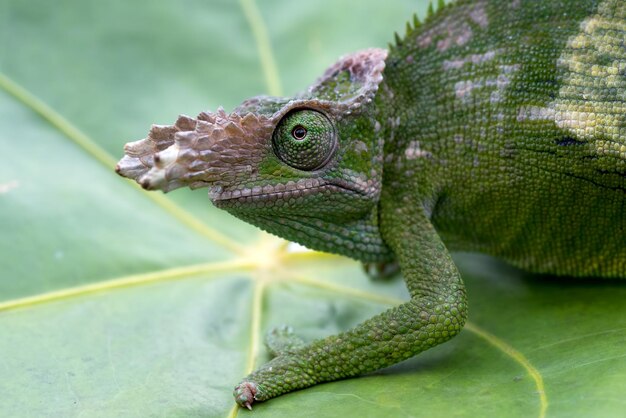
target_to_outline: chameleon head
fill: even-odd
[[[153,126],[147,138],[126,144],[125,154],[116,167],[117,173],[135,180],[146,189],[168,191],[185,186],[193,188],[208,187],[210,197],[215,205],[272,233],[316,249],[342,253],[359,259],[378,260],[383,246],[377,227],[377,205],[381,187],[383,134],[377,121],[376,94],[382,80],[386,50],[370,49],[344,57],[329,68],[315,84],[294,98],[256,97],[245,101],[230,114],[221,109],[214,113],[201,113],[196,119],[181,115],[172,126]],[[355,242],[355,234],[361,235],[362,242]]]

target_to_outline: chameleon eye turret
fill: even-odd
[[[329,161],[336,147],[336,137],[333,125],[325,115],[317,111],[305,109],[307,110],[296,110],[286,115],[279,123],[273,135],[273,141],[274,149],[278,158],[290,166],[305,171],[320,169]]]

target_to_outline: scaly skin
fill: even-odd
[[[573,276],[624,277],[626,269],[626,36],[626,4],[623,0],[560,2],[464,2],[444,9],[439,18],[391,51],[384,77],[395,104],[393,117],[400,119],[392,143],[385,143],[385,189],[419,189],[432,210],[432,220],[448,248],[481,251],[496,255],[530,271]]]
[[[416,24],[387,51],[371,49],[345,57],[329,69],[319,81],[294,99],[262,97],[246,101],[232,112],[203,113],[196,119],[181,116],[174,126],[154,126],[147,138],[128,145],[117,172],[135,179],[147,189],[171,190],[188,184],[191,188],[209,186],[212,203],[270,232],[316,249],[346,255],[372,266],[399,265],[412,297],[407,303],[383,313],[346,332],[305,345],[286,328],[269,335],[268,346],[276,358],[245,378],[235,389],[235,399],[242,407],[321,382],[354,376],[389,366],[450,339],[460,331],[468,314],[463,283],[447,249],[474,250],[490,253],[531,271],[581,277],[626,278],[626,16],[625,0],[480,0],[462,1],[441,8],[423,24]]]

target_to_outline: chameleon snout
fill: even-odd
[[[251,167],[258,163],[265,148],[265,139],[273,132],[274,122],[269,118],[248,113],[243,116],[236,113],[227,114],[220,108],[216,113],[202,112],[196,119],[181,115],[174,125],[153,125],[147,137],[138,141],[127,143],[124,149],[125,155],[116,165],[116,172],[122,176],[133,179],[145,189],[168,191],[185,186],[193,188],[210,187],[216,190],[220,187],[227,187],[237,183],[240,178],[249,175]]]

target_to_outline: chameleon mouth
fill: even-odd
[[[290,181],[283,184],[259,186],[229,191],[219,187],[211,187],[209,191],[209,196],[213,203],[218,207],[230,206],[238,203],[255,205],[255,203],[279,201],[288,202],[292,200],[324,192],[324,191],[357,194],[364,195],[365,193],[347,185],[348,184],[331,183],[318,179],[309,178],[296,181]]]

